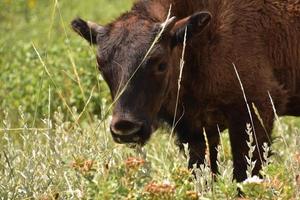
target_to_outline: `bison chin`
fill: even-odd
[[[143,123],[139,128],[129,134],[123,134],[114,130],[114,129],[111,125],[110,130],[114,141],[120,144],[125,144],[138,145],[142,146],[146,144],[146,143],[150,138],[153,131],[154,133],[155,128],[149,123]]]

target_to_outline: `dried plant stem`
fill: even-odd
[[[254,123],[250,107],[248,103],[248,102],[245,92],[243,85],[238,72],[236,67],[234,63],[232,63],[237,77],[242,90],[243,96],[248,112],[250,118],[251,124],[253,130],[253,134],[255,139],[255,142],[257,147],[259,158],[262,164],[263,160],[260,152],[260,149],[257,138],[255,130]]]
[[[72,53],[70,45],[68,43],[67,48],[67,50],[69,58],[70,61],[76,78],[76,83],[77,83],[84,101],[86,106],[87,104],[88,106],[88,102],[87,102],[83,87],[81,83],[81,80],[79,75],[77,69],[74,59],[72,55]],[[69,38],[66,29],[65,23],[63,19],[63,17],[61,13],[59,4],[58,0],[55,0],[53,15],[54,15],[55,11],[55,7],[57,9],[64,32],[65,36],[67,41],[69,41]],[[88,119],[90,123],[92,122],[92,118],[90,113],[88,113]],[[84,109],[83,112],[85,111]],[[91,46],[90,48],[92,48]],[[78,119],[77,120],[78,122]]]
[[[74,121],[76,121],[76,118],[72,110],[67,103],[66,99],[64,97],[59,89],[56,84],[52,77],[52,76],[49,71],[45,63],[41,57],[33,42],[32,41],[32,45],[41,63],[50,79],[51,83],[52,82],[56,89],[58,89],[58,94],[59,96],[62,100],[64,104],[67,108],[73,118]]]
[[[186,44],[187,28],[186,26],[185,31],[185,32],[183,44],[183,48],[181,57],[180,61],[180,65],[179,74],[177,91],[175,107],[173,121],[172,125],[171,136],[173,135],[176,123],[176,119],[177,115],[178,107],[180,93],[181,85],[183,70],[185,62],[184,60],[185,54]]]
[[[282,127],[282,124],[277,114],[277,112],[272,98],[270,92],[268,92],[269,98],[272,106],[276,121],[278,121],[280,127]],[[285,147],[288,148],[288,145],[283,135],[282,136],[282,132],[278,131],[280,132],[280,135],[283,140]]]
[[[177,85],[178,83],[177,91],[175,107],[174,112],[173,120],[170,137],[169,138],[169,143],[168,147],[170,147],[171,138],[172,138],[177,124],[182,117],[183,117],[184,113],[184,111],[180,117],[177,122],[176,119],[178,110],[178,106],[180,93],[181,85],[183,70],[185,62],[184,60],[186,45],[187,28],[186,26],[185,31],[183,45],[182,53],[180,61],[179,71],[179,75]]]

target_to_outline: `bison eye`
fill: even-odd
[[[167,69],[167,63],[162,63],[158,65],[158,72],[162,73],[163,72]]]

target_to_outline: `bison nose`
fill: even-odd
[[[135,122],[127,120],[121,119],[115,120],[113,119],[111,123],[111,130],[114,134],[119,135],[130,135],[138,132],[142,127],[142,123]]]

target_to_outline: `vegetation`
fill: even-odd
[[[170,137],[170,131],[166,126],[155,133],[149,143],[144,148],[131,148],[127,146],[114,144],[108,130],[110,97],[107,87],[97,70],[95,60],[95,50],[70,30],[69,23],[74,17],[79,16],[105,24],[129,8],[133,1],[107,0],[73,1],[43,0],[1,0],[0,5],[0,144],[0,199],[236,199],[238,188],[243,191],[243,199],[300,199],[300,119],[288,117],[276,120],[276,127],[274,131],[274,143],[271,156],[270,147],[264,146],[266,161],[262,173],[263,179],[253,177],[240,184],[232,181],[232,165],[229,141],[227,132],[222,133],[222,144],[219,148],[219,163],[220,173],[214,181],[209,169],[209,160],[199,169],[194,169],[195,177],[187,168],[187,150],[181,154]],[[250,126],[244,127],[249,135],[249,146],[253,146],[252,139],[253,132]],[[253,164],[249,162],[249,173]]]

